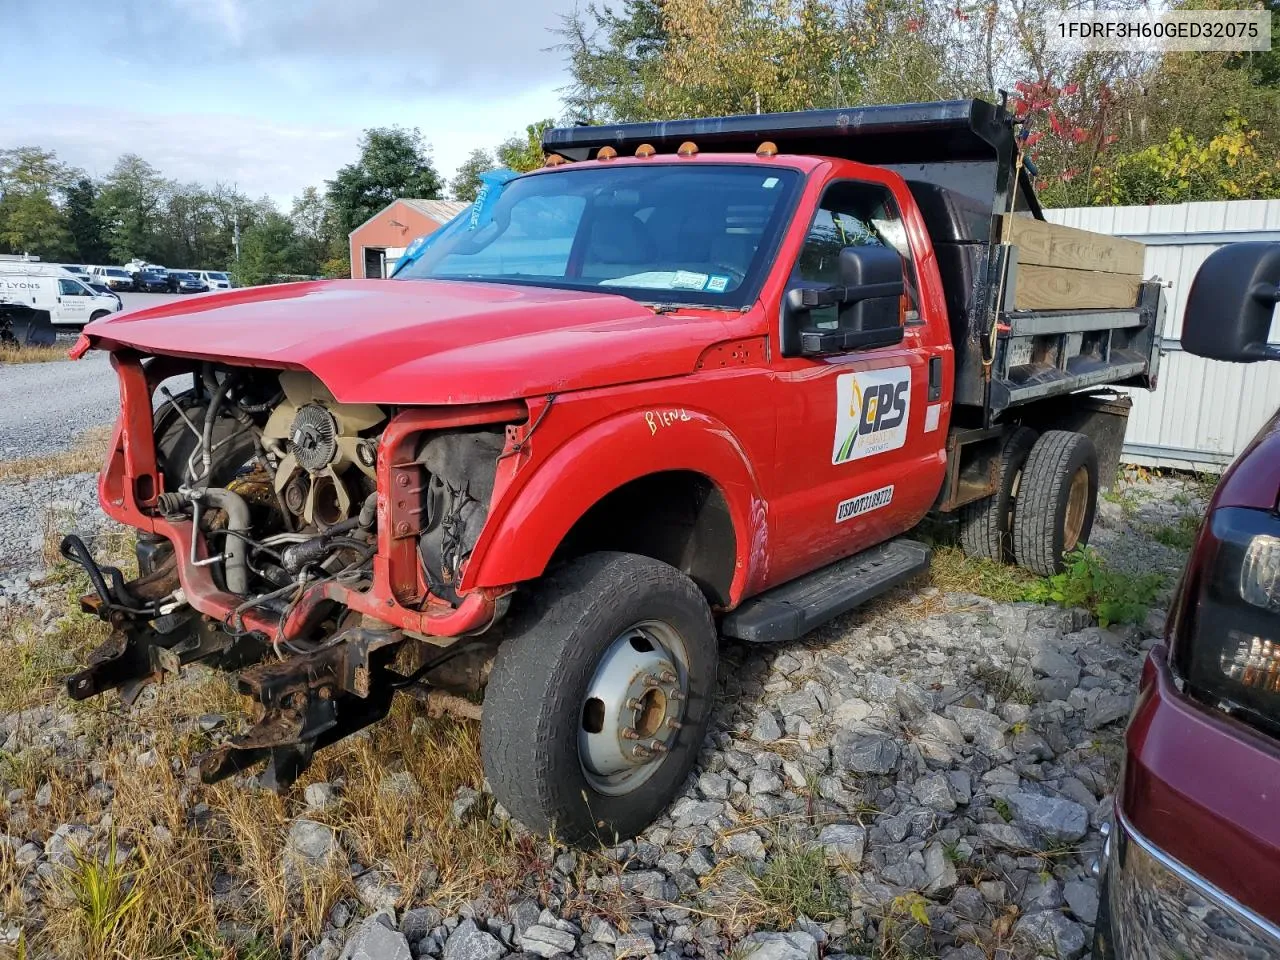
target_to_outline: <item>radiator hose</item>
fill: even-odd
[[[227,517],[227,532],[223,547],[226,586],[231,593],[246,594],[248,590],[247,546],[241,537],[232,534],[248,532],[250,525],[250,510],[242,497],[232,491],[222,488],[209,488],[196,494],[201,501],[223,509]]]

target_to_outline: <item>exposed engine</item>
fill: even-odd
[[[262,431],[262,444],[276,461],[274,489],[283,495],[284,506],[304,523],[326,529],[349,518],[354,500],[348,484],[362,482],[357,473],[372,481],[375,477],[377,438],[370,431],[386,420],[385,412],[373,404],[338,404],[327,389],[311,374],[288,371],[278,375],[283,399],[273,407]]]
[[[310,372],[204,366],[191,389],[176,394],[161,384],[154,397],[155,480],[133,478],[135,498],[151,503],[126,520],[157,534],[139,533],[139,578],[126,583],[118,570],[98,567],[79,538],[67,536],[63,552],[86,567],[97,594],[84,602],[117,630],[66,685],[77,700],[117,687],[128,701],[147,683],[194,661],[240,671],[240,690],[259,701],[262,716],[257,726],[201,761],[202,775],[214,781],[265,758],[267,783],[285,787],[306,767],[313,750],[382,717],[396,689],[410,687],[458,656],[475,659],[483,641],[450,642],[446,637],[482,633],[500,619],[506,598],[472,592],[463,598],[457,589],[487,518],[505,436],[503,423],[433,429],[430,415],[371,404],[342,403]],[[378,482],[380,465],[386,484],[380,518]],[[107,473],[131,478],[121,459]],[[456,616],[454,632],[432,628]],[[377,577],[373,560],[384,551]],[[474,664],[461,673],[479,676]],[[409,642],[431,637],[434,645]]]

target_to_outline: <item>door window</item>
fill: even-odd
[[[848,247],[870,247],[884,250],[887,257],[891,251],[900,259],[908,297],[908,321],[914,315],[914,270],[909,242],[897,204],[889,190],[882,185],[855,181],[842,181],[830,185],[824,194],[796,263],[792,279],[801,285],[840,285],[842,281],[839,264],[841,251]],[[811,311],[809,325],[834,330],[847,320],[853,311],[835,305]]]
[[[83,296],[88,295],[88,291],[78,281],[59,278],[59,291],[60,295],[69,296]]]

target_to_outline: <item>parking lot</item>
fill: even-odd
[[[198,294],[146,293],[127,291],[116,294],[120,297],[125,311],[144,308],[182,299],[188,299]]]

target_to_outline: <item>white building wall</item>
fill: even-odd
[[[1199,266],[1211,252],[1226,243],[1257,240],[1280,241],[1280,200],[1189,203],[1178,205],[1045,209],[1046,220],[1060,224],[1129,238],[1147,244],[1144,276],[1166,280],[1168,304],[1163,338],[1164,350],[1157,391],[1130,390],[1134,404],[1126,436],[1124,460],[1145,465],[1218,471],[1227,465],[1280,404],[1280,363],[1230,364],[1196,357],[1182,351],[1179,340],[1188,290]],[[1280,340],[1280,329],[1273,327],[1272,340]]]

